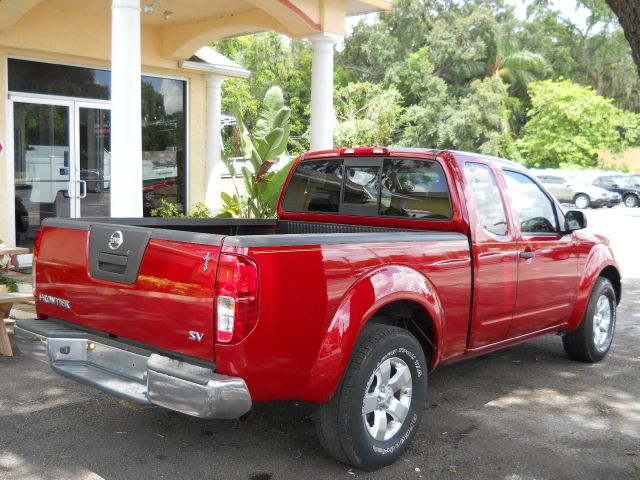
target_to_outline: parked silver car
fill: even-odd
[[[614,192],[610,192],[606,190],[584,182],[579,179],[565,173],[556,171],[551,172],[547,171],[542,171],[535,174],[540,181],[560,202],[571,203],[580,209],[606,207],[617,205],[621,200],[621,196]]]

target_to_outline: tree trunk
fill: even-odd
[[[633,59],[637,66],[640,73],[640,0],[606,0],[606,2],[618,18],[623,29],[626,37],[631,47]]]

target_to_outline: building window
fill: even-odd
[[[177,205],[180,211],[185,211],[185,126],[186,82],[172,79],[142,76],[142,125],[143,199],[144,215],[149,216],[152,209],[160,208],[163,200]]]
[[[8,59],[8,83],[9,91],[93,99],[109,100],[111,93],[111,80],[109,70],[104,70],[39,62],[17,59]]]
[[[185,118],[187,81],[142,75],[141,79],[142,113],[142,151],[143,183],[142,190],[144,215],[149,216],[152,209],[160,207],[163,200],[177,205],[179,211],[185,212],[186,194],[186,125]],[[10,92],[25,94],[36,94],[86,99],[109,100],[111,95],[111,78],[108,70],[63,65],[16,59],[8,59],[8,83]],[[110,169],[105,164],[102,181],[106,194],[111,186],[108,177]],[[84,180],[92,184],[99,182],[92,177]],[[107,130],[102,132],[106,136],[110,134],[107,120]],[[108,159],[111,152],[105,151],[105,155]],[[39,129],[38,125],[32,125],[32,129]]]

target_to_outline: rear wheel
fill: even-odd
[[[574,199],[574,205],[579,209],[585,209],[589,208],[590,204],[590,199],[588,195],[580,193],[581,194],[576,195]]]
[[[637,207],[639,202],[638,197],[632,194],[629,194],[625,196],[623,200],[626,207],[630,208],[634,208]]]
[[[572,359],[592,363],[597,362],[604,358],[610,349],[615,329],[616,317],[616,296],[612,284],[607,278],[599,277],[595,284],[584,316],[578,329],[563,336],[563,345],[566,352]]]
[[[321,444],[330,455],[340,461],[365,470],[374,470],[393,463],[408,448],[420,423],[426,398],[427,376],[427,365],[423,350],[418,341],[408,332],[400,328],[377,324],[366,325],[358,340],[339,386],[330,402],[319,406],[316,418],[316,428]]]

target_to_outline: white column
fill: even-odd
[[[308,37],[312,44],[313,53],[312,60],[311,105],[311,150],[333,149],[333,131],[334,123],[333,100],[333,47],[339,37],[331,34],[324,33]]]
[[[221,152],[222,148],[221,131],[221,115],[222,105],[221,86],[224,79],[213,75],[206,78],[206,115],[205,130],[206,134],[205,143],[205,204],[213,210],[219,207],[221,203],[220,192],[221,194],[221,183],[222,165]]]
[[[141,77],[140,0],[112,0],[111,69],[111,178],[110,182],[111,194],[111,217],[143,217],[142,197],[142,144],[141,121]]]

